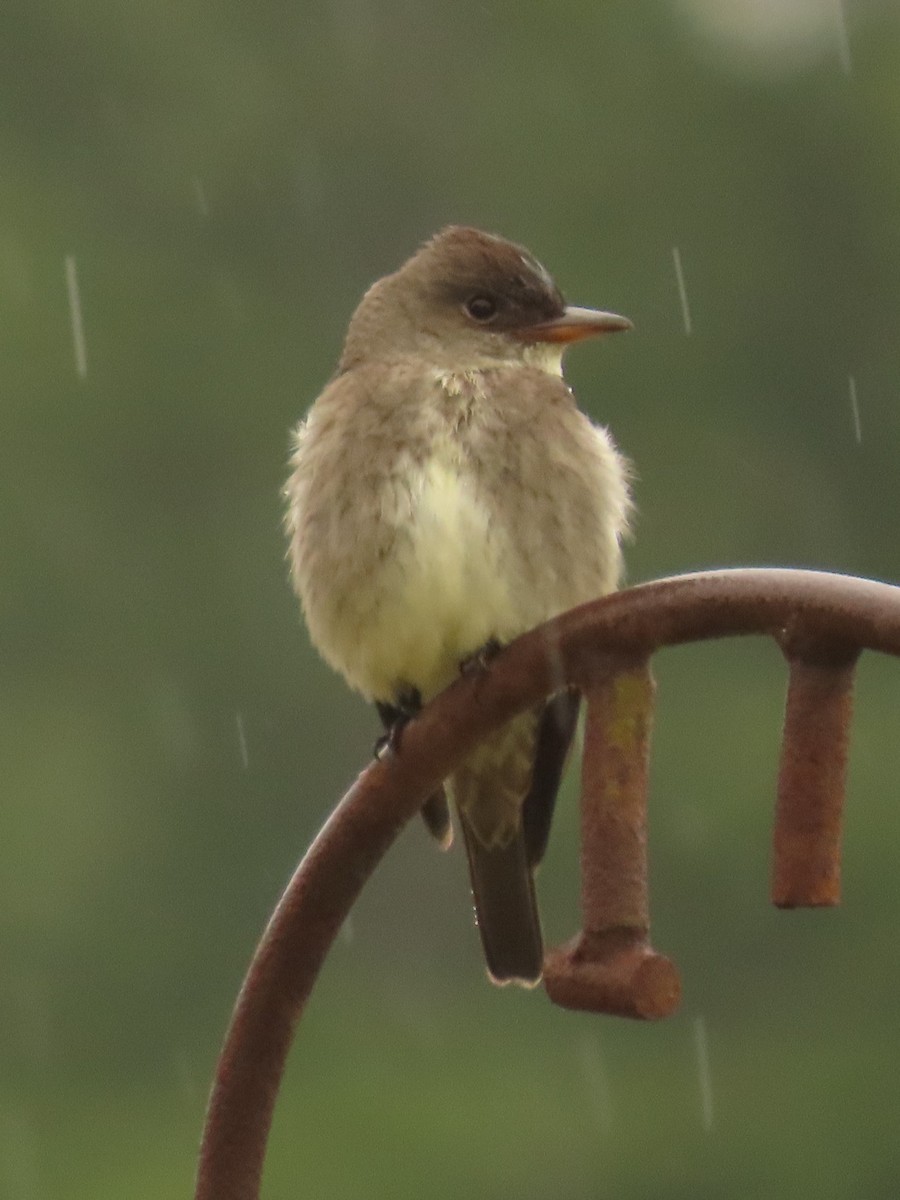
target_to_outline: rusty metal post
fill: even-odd
[[[647,801],[650,735],[655,687],[647,659],[607,663],[584,686],[587,708],[582,779],[582,886],[583,932],[566,946],[550,952],[545,961],[545,986],[552,1001],[565,1007],[650,1019],[669,1015],[680,1002],[680,981],[674,964],[649,945],[649,904],[647,874]]]
[[[855,646],[900,657],[900,587],[824,573],[771,569],[743,569],[663,579],[585,604],[528,633],[504,650],[487,674],[459,680],[426,707],[404,734],[403,753],[390,764],[373,763],[340,803],[293,877],[258,947],[247,975],[217,1068],[201,1146],[195,1200],[257,1200],[272,1114],[293,1033],[326,954],[360,889],[407,820],[480,739],[565,686],[578,687],[588,700],[583,809],[583,933],[568,946],[548,953],[544,972],[550,998],[567,1006],[643,1018],[669,1015],[677,1006],[681,987],[674,965],[648,945],[645,804],[652,684],[644,658],[658,648],[702,639],[792,629],[778,637],[791,665],[777,819],[773,897],[778,905],[834,903],[838,897],[840,821]]]
[[[790,666],[773,838],[771,901],[781,908],[831,906],[840,903],[842,823],[855,666],[860,651],[856,648],[796,645],[787,640],[782,646]]]

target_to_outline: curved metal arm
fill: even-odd
[[[334,811],[296,871],[260,942],[240,994],[218,1066],[201,1147],[196,1200],[257,1200],[271,1116],[294,1029],[330,946],[366,880],[420,803],[489,732],[565,685],[578,686],[588,697],[589,737],[599,736],[597,761],[610,762],[610,741],[601,710],[606,702],[623,721],[618,742],[626,791],[599,818],[618,825],[621,847],[598,872],[593,857],[603,839],[586,839],[583,864],[586,940],[547,958],[548,976],[570,992],[559,1001],[579,1005],[591,989],[612,987],[611,1009],[637,1015],[663,1015],[677,999],[677,978],[646,945],[646,891],[638,878],[643,835],[639,807],[621,823],[621,809],[628,806],[629,769],[639,786],[651,696],[643,664],[659,646],[732,635],[767,633],[779,639],[792,665],[793,709],[789,690],[788,725],[809,733],[805,712],[816,689],[841,712],[823,725],[827,736],[843,732],[847,686],[831,687],[832,671],[847,672],[859,648],[900,655],[900,587],[849,577],[806,571],[750,569],[682,576],[638,586],[577,608],[518,639],[493,660],[488,672],[458,680],[405,728],[401,755],[369,765]],[[786,749],[782,777],[794,775],[784,791],[789,818],[792,795],[808,784],[809,762]],[[624,895],[596,904],[596,889],[606,889],[624,863]],[[631,672],[636,672],[638,691],[623,689],[610,701],[610,682]],[[785,861],[790,860],[791,828],[787,819]],[[791,894],[782,903],[808,903],[808,897]],[[609,920],[609,902],[625,916]],[[649,995],[649,1012],[641,1011],[640,994]],[[637,866],[628,869],[628,854],[638,855]]]

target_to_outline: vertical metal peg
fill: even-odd
[[[860,650],[853,648],[789,644],[782,647],[790,664],[773,838],[771,901],[781,908],[831,906],[840,903],[842,823],[855,666]]]
[[[587,706],[581,800],[583,932],[567,945],[549,953],[545,962],[545,985],[551,1000],[562,1006],[647,1019],[667,1016],[677,1008],[680,998],[680,981],[674,964],[649,945],[649,905],[647,875],[647,799],[650,737],[655,687],[648,660],[601,663],[583,686]]]

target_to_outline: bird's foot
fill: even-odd
[[[413,718],[412,714],[402,713],[393,720],[388,731],[376,738],[373,749],[374,758],[380,761],[388,757],[399,753],[403,730]]]
[[[394,704],[376,702],[376,707],[385,727],[385,733],[376,739],[373,750],[374,758],[381,760],[391,754],[399,753],[403,730],[422,708],[421,694],[417,689],[409,687],[399,690]]]
[[[502,649],[502,643],[496,637],[491,637],[480,647],[471,654],[460,660],[459,667],[460,673],[465,676],[484,672],[492,661]]]

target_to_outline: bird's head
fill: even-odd
[[[550,274],[524,247],[473,228],[451,225],[432,237],[398,271],[378,281],[367,292],[351,320],[340,368],[347,370],[363,361],[417,354],[436,367],[453,370],[475,369],[500,363],[532,363],[558,373],[563,351],[570,344],[588,337],[631,329],[631,321],[611,312],[568,306]]]

